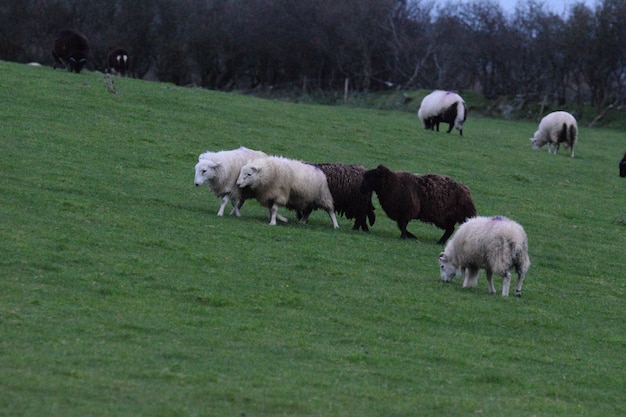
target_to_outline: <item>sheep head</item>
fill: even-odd
[[[249,164],[243,166],[240,172],[239,176],[237,180],[237,186],[241,188],[250,187],[254,184],[259,173],[260,169],[256,167]]]
[[[378,192],[381,188],[383,179],[386,174],[390,170],[382,164],[376,168],[368,171],[363,174],[363,179],[361,183],[360,188],[361,193],[366,194],[373,192]]]
[[[445,282],[450,282],[457,274],[457,269],[450,261],[443,251],[439,255],[439,259],[440,273],[441,279]]]
[[[540,141],[535,137],[529,139],[533,148],[533,149],[537,150],[541,148],[540,147],[544,145],[544,143],[540,143]]]
[[[202,159],[195,165],[195,177],[194,181],[196,186],[199,186],[203,184],[216,178],[218,174],[217,169],[221,164],[220,162],[216,162],[209,159]]]

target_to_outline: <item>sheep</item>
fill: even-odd
[[[108,72],[122,76],[126,76],[129,66],[129,55],[126,49],[120,48],[111,48],[108,54]]]
[[[463,278],[463,288],[476,286],[479,270],[485,268],[490,294],[496,294],[492,279],[493,272],[503,277],[502,297],[508,297],[511,279],[510,269],[514,267],[518,276],[514,295],[521,298],[523,281],[531,263],[528,254],[528,243],[527,236],[522,226],[514,221],[502,216],[493,217],[475,217],[462,224],[445,248],[439,255],[440,276],[443,281],[450,282],[456,274]]]
[[[251,161],[242,167],[236,184],[241,188],[250,188],[258,202],[265,207],[269,207],[270,219],[270,225],[276,225],[277,212],[279,205],[304,213],[300,220],[301,223],[306,223],[308,219],[309,209],[323,208],[327,211],[335,229],[339,227],[334,211],[333,199],[329,189],[326,177],[322,170],[314,166],[300,161],[277,156],[271,156]]]
[[[231,213],[238,217],[242,216],[239,210],[246,199],[254,197],[238,187],[236,183],[241,169],[246,163],[255,159],[268,156],[263,152],[249,149],[242,146],[239,149],[215,152],[208,151],[199,155],[198,162],[195,167],[195,177],[194,181],[196,186],[200,186],[206,183],[215,196],[222,199],[220,207],[217,213],[218,216],[222,217],[226,206],[230,200],[233,206]]]
[[[453,92],[440,90],[436,90],[424,97],[418,111],[418,117],[422,122],[425,129],[435,130],[439,131],[439,124],[442,122],[450,124],[447,133],[452,131],[453,127],[459,130],[460,135],[463,136],[463,124],[467,118],[467,108],[463,99],[457,94]]]
[[[86,64],[90,49],[87,38],[82,34],[73,30],[62,30],[55,39],[53,48],[52,55],[56,62],[53,66],[55,70],[58,64],[64,66],[69,71],[79,73]]]
[[[619,163],[620,175],[620,177],[626,177],[626,152],[623,157]]]
[[[364,193],[375,191],[383,210],[391,219],[396,221],[401,233],[401,239],[416,238],[413,234],[407,231],[407,225],[411,219],[417,219],[427,223],[431,223],[445,231],[437,243],[444,244],[454,231],[455,225],[477,215],[476,209],[467,186],[457,182],[446,176],[436,174],[416,175],[409,172],[395,172],[383,165],[379,165],[376,169],[369,170],[364,175],[360,190]]]
[[[542,118],[539,124],[538,129],[530,140],[533,148],[537,150],[547,143],[548,145],[548,152],[552,154],[552,145],[554,145],[554,155],[558,152],[560,143],[564,143],[564,146],[570,148],[570,156],[574,158],[574,146],[578,138],[578,132],[577,121],[570,113],[563,111],[557,111],[549,114]]]
[[[323,171],[326,176],[329,189],[333,198],[335,212],[340,215],[344,215],[348,219],[355,218],[353,230],[357,230],[361,229],[366,232],[369,231],[367,219],[372,227],[375,222],[375,218],[374,207],[371,200],[372,193],[362,194],[359,189],[362,181],[363,175],[367,170],[365,167],[359,165],[336,163],[315,163],[314,165]],[[298,213],[299,218],[304,216],[308,216],[313,208],[308,208],[302,213]]]

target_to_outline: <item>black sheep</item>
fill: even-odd
[[[126,76],[127,72],[129,68],[129,54],[125,49],[121,48],[113,48],[109,51],[108,58],[108,72],[122,76]]]
[[[620,173],[620,177],[626,177],[626,152],[623,157],[619,163]]]
[[[366,232],[369,231],[367,220],[369,220],[370,226],[374,225],[375,219],[374,207],[371,200],[372,193],[360,193],[360,187],[364,173],[368,171],[365,167],[358,165],[335,163],[319,163],[311,165],[317,166],[326,175],[328,186],[334,201],[334,208],[337,214],[344,215],[348,219],[356,219],[352,230],[357,230],[361,229]],[[313,208],[308,208],[297,214],[299,219],[303,217],[307,218]]]
[[[463,223],[466,219],[477,216],[477,212],[471,197],[469,188],[462,184],[457,182],[446,176],[434,174],[418,175],[407,172],[395,172],[380,164],[376,169],[369,170],[364,175],[360,189],[362,193],[376,192],[382,208],[389,218],[396,221],[401,233],[401,239],[416,237],[406,229],[410,220],[415,219],[432,224],[446,231],[437,243],[444,244],[452,234],[457,223]]]
[[[62,30],[58,35],[54,42],[52,54],[56,62],[53,67],[56,69],[56,63],[67,68],[67,71],[79,73],[86,64],[90,49],[87,38],[83,35],[73,30]]]

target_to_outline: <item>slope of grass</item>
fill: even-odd
[[[471,117],[465,125],[464,136],[423,131],[412,113],[292,104],[127,79],[110,80],[96,73],[75,74],[0,62],[0,164],[0,415],[21,416],[93,415],[104,416],[309,416],[491,415],[496,416],[622,416],[626,408],[623,385],[626,339],[623,272],[626,242],[625,181],[617,176],[617,161],[626,147],[626,137],[622,131],[582,128],[575,158],[532,151],[528,142],[536,124]],[[439,228],[414,222],[408,226],[420,241],[400,241],[398,230],[377,205],[377,220],[369,234],[351,231],[352,221],[340,219],[340,230],[333,230],[326,213],[314,212],[308,224],[266,225],[267,210],[252,201],[245,204],[241,218],[215,216],[220,202],[205,189],[193,188],[193,166],[202,151],[234,148],[241,145],[304,160],[360,163],[371,168],[382,162],[393,169],[446,174],[470,186],[479,213],[508,215],[523,224],[529,237],[532,264],[521,299],[489,296],[482,276],[476,289],[462,289],[459,281],[443,285],[438,276]]]

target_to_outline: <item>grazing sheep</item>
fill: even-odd
[[[448,134],[452,131],[453,127],[459,130],[460,135],[463,136],[463,124],[467,117],[467,108],[463,99],[457,94],[453,92],[436,90],[424,97],[418,111],[418,117],[422,122],[425,129],[435,130],[439,131],[439,124],[442,122],[449,124]]]
[[[554,145],[554,155],[558,152],[560,143],[564,143],[564,146],[571,148],[570,156],[574,158],[574,146],[578,138],[578,134],[577,121],[570,113],[562,111],[556,111],[545,116],[539,123],[538,129],[530,140],[533,148],[538,149],[547,143],[548,145],[548,152],[552,154],[552,145]]]
[[[476,217],[463,223],[439,256],[440,274],[443,281],[450,282],[457,275],[463,277],[463,287],[474,287],[477,283],[479,269],[485,269],[490,293],[496,294],[492,279],[493,272],[503,277],[502,297],[508,296],[511,278],[509,270],[514,267],[518,275],[518,279],[515,289],[515,296],[521,297],[522,286],[526,274],[530,266],[527,236],[522,226],[514,221],[497,215],[496,217]]]
[[[352,230],[358,230],[369,231],[367,219],[372,227],[375,222],[375,218],[374,207],[371,200],[372,192],[364,194],[360,192],[360,186],[362,181],[363,175],[367,170],[365,167],[358,165],[335,163],[318,163],[313,165],[322,170],[326,176],[329,189],[333,198],[335,212],[340,215],[344,215],[348,219],[356,219]],[[308,216],[313,208],[308,208],[303,212],[298,214],[299,218]]]
[[[391,219],[396,221],[401,233],[401,239],[416,237],[406,229],[410,220],[417,219],[427,223],[431,223],[445,231],[438,243],[443,245],[452,234],[456,223],[462,223],[467,219],[477,215],[476,209],[467,186],[457,182],[446,176],[434,174],[418,175],[407,172],[395,172],[380,164],[376,169],[365,172],[360,190],[364,193],[376,191],[382,208]]]
[[[223,198],[217,216],[223,216],[225,208],[228,202],[231,201],[233,206],[231,213],[238,217],[241,215],[239,209],[243,204],[246,199],[254,197],[251,195],[246,195],[245,190],[240,189],[236,183],[241,169],[246,163],[255,159],[268,156],[263,152],[249,149],[241,146],[239,149],[215,152],[206,152],[199,155],[198,162],[195,167],[195,177],[194,181],[196,186],[200,186],[206,182],[209,188],[218,198]]]
[[[339,228],[334,211],[333,199],[329,189],[326,177],[322,170],[314,166],[295,160],[274,156],[253,160],[242,167],[236,184],[241,188],[249,187],[254,193],[255,197],[260,204],[270,209],[270,225],[276,225],[277,211],[279,206],[284,206],[304,214],[300,220],[301,224],[306,222],[311,209],[321,208],[326,210],[331,218],[334,228]]]
[[[73,30],[62,30],[58,35],[54,42],[52,54],[56,62],[53,67],[55,70],[57,66],[56,63],[64,67],[69,71],[79,73],[85,65],[90,51],[88,40],[84,35]]]
[[[112,48],[108,54],[108,72],[122,76],[126,76],[129,66],[129,56],[128,52],[124,49],[120,48]]]
[[[623,157],[619,163],[620,175],[620,177],[626,177],[626,152]]]

